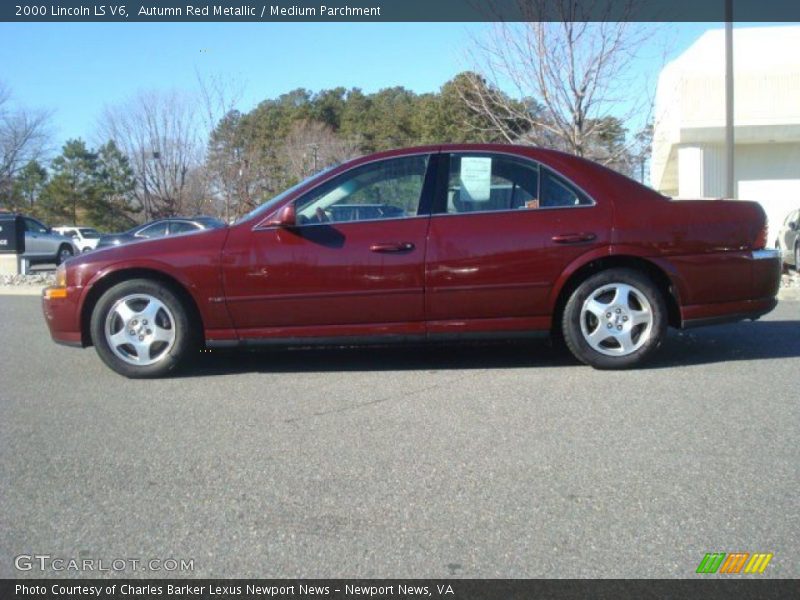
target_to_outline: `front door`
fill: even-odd
[[[57,252],[57,246],[48,232],[48,228],[38,221],[28,217],[23,217],[25,226],[25,251],[24,256],[27,258],[42,258],[55,256]]]
[[[388,334],[424,334],[424,257],[429,217],[426,199],[432,187],[428,173],[430,154],[421,154],[372,162],[352,169],[322,183],[294,201],[297,219],[295,228],[249,222],[232,229],[223,256],[226,302],[240,338],[282,338]]]

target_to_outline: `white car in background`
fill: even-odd
[[[99,241],[101,234],[95,229],[90,227],[70,226],[53,227],[53,231],[72,239],[74,244],[78,248],[80,252],[87,252],[95,249]]]

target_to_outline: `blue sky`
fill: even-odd
[[[0,28],[0,77],[11,89],[14,101],[20,105],[53,110],[53,136],[56,147],[72,136],[94,141],[97,120],[104,106],[120,103],[140,90],[167,89],[197,90],[197,72],[205,77],[233,78],[244,88],[239,108],[249,110],[260,101],[300,87],[316,90],[338,86],[359,87],[369,92],[398,84],[419,93],[435,91],[458,72],[470,66],[465,52],[474,35],[480,35],[488,24],[396,23],[152,23],[1,23]],[[635,64],[639,75],[655,82],[665,47],[673,59],[709,28],[720,28],[722,24],[694,23],[668,24],[657,24],[658,30]]]

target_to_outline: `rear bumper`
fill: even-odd
[[[687,328],[732,322],[748,319],[755,320],[773,310],[777,304],[776,296],[779,288],[782,266],[780,252],[773,249],[767,249],[749,252],[747,257],[750,267],[749,298],[739,299],[732,301],[691,304],[681,307],[681,327]]]
[[[42,294],[42,310],[52,338],[55,342],[70,346],[83,347],[78,307],[78,299],[80,295],[80,288],[68,287],[66,298],[50,298],[48,292],[51,288],[46,288]]]
[[[718,303],[710,305],[696,305],[682,308],[682,328],[687,329],[697,327],[734,322],[748,319],[755,320],[772,311],[778,303],[775,297],[761,299],[726,303]]]

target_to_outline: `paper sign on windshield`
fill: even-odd
[[[464,200],[472,202],[484,202],[489,201],[491,189],[491,177],[492,159],[485,157],[461,157],[461,164],[460,176],[461,184],[461,194]]]

